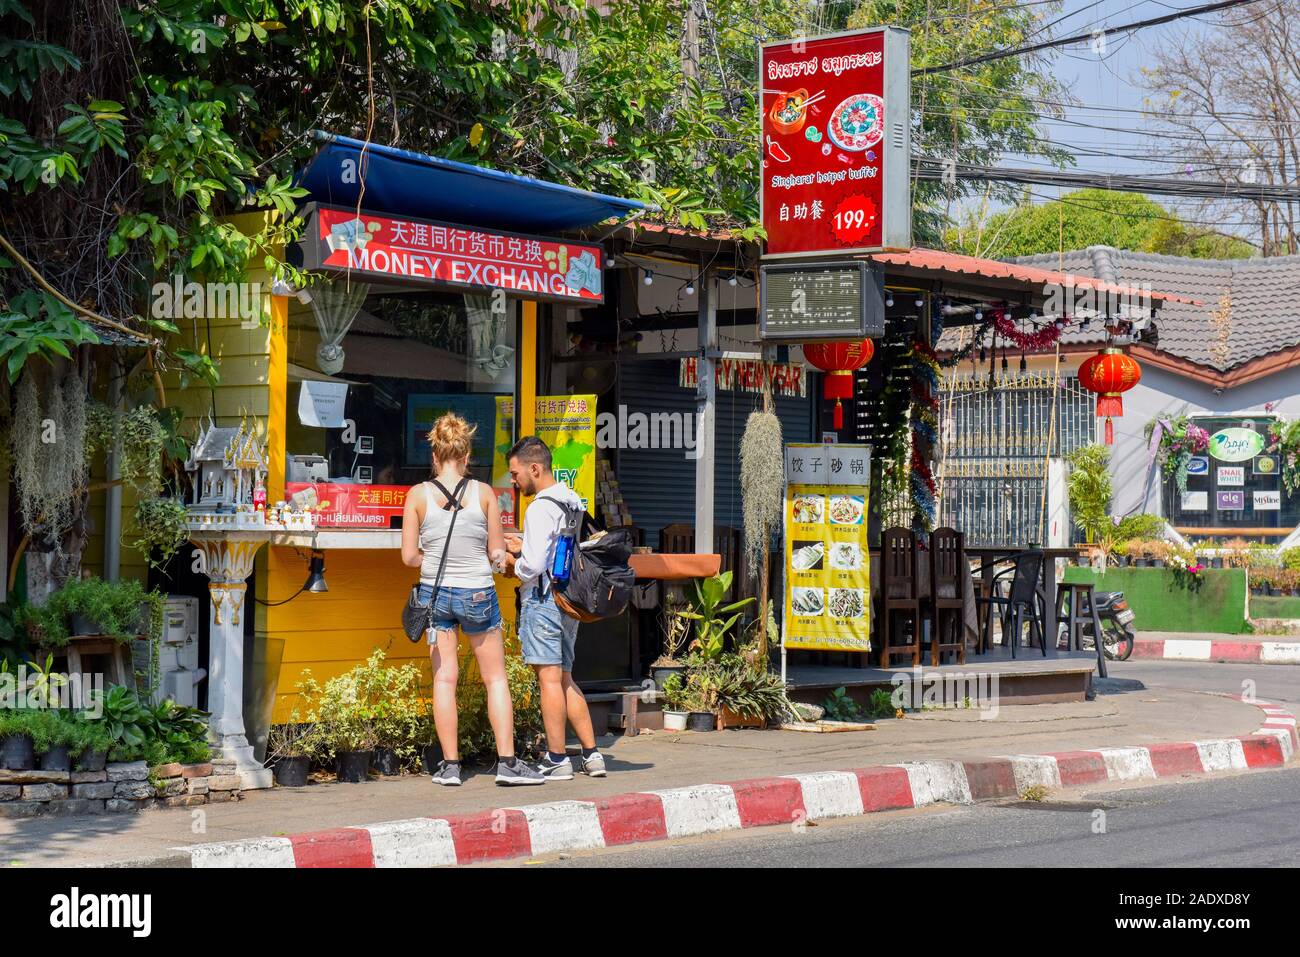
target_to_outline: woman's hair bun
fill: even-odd
[[[477,426],[471,425],[462,417],[453,412],[446,412],[437,419],[429,433],[428,440],[432,450],[433,463],[436,469],[442,463],[461,461],[471,454],[472,442]]]

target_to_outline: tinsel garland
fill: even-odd
[[[1020,331],[1004,311],[998,311],[994,318],[994,327],[999,337],[1007,340],[1023,352],[1031,352],[1044,351],[1055,346],[1061,335],[1063,327],[1059,327],[1054,323],[1048,323],[1042,328],[1028,333]]]
[[[940,363],[932,347],[919,337],[914,340],[911,354],[912,384],[910,419],[912,434],[912,447],[910,481],[914,510],[926,531],[933,529],[937,514],[935,481],[922,446],[929,450],[934,448],[938,443],[939,377]]]
[[[929,466],[914,443],[912,455],[910,476],[914,506],[924,518],[925,530],[933,529],[937,516],[936,499],[936,484]]]
[[[930,353],[939,369],[953,368],[970,357],[977,349],[982,348],[987,337],[994,324],[994,316],[990,314],[984,318],[974,330],[971,340],[946,358],[941,359],[930,349]],[[931,341],[938,343],[943,331],[942,310],[935,309],[932,318],[932,334]]]

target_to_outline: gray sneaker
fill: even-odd
[[[453,763],[446,760],[441,760],[432,775],[433,784],[456,787],[461,786],[460,767],[458,762]]]
[[[602,777],[606,776],[606,768],[603,754],[596,752],[589,757],[585,757],[581,759],[581,770],[585,773],[592,777]]]
[[[572,780],[574,776],[573,766],[567,755],[560,763],[552,763],[549,756],[544,756],[536,766],[536,770],[546,779],[561,780]]]
[[[496,769],[496,784],[504,786],[517,786],[540,785],[546,782],[545,776],[522,760],[516,760],[513,768],[498,761]]]

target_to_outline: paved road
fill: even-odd
[[[1280,702],[1300,702],[1300,665],[1269,665],[1131,659],[1125,662],[1108,662],[1108,672],[1112,677],[1137,678],[1151,687],[1166,687],[1183,690],[1220,692],[1238,694],[1243,693],[1243,682],[1249,680],[1255,682],[1255,695],[1262,700]]]
[[[568,867],[1027,867],[1060,866],[1081,867],[1294,867],[1300,864],[1300,767],[1159,786],[1078,793],[1072,800],[976,806],[931,811],[891,813],[824,823],[797,832],[790,828],[771,828],[651,845],[625,850],[599,851],[540,861],[543,866]]]

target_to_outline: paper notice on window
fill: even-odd
[[[342,428],[345,424],[344,412],[348,387],[347,383],[312,381],[302,381],[298,411],[300,421],[303,426],[326,428]]]

